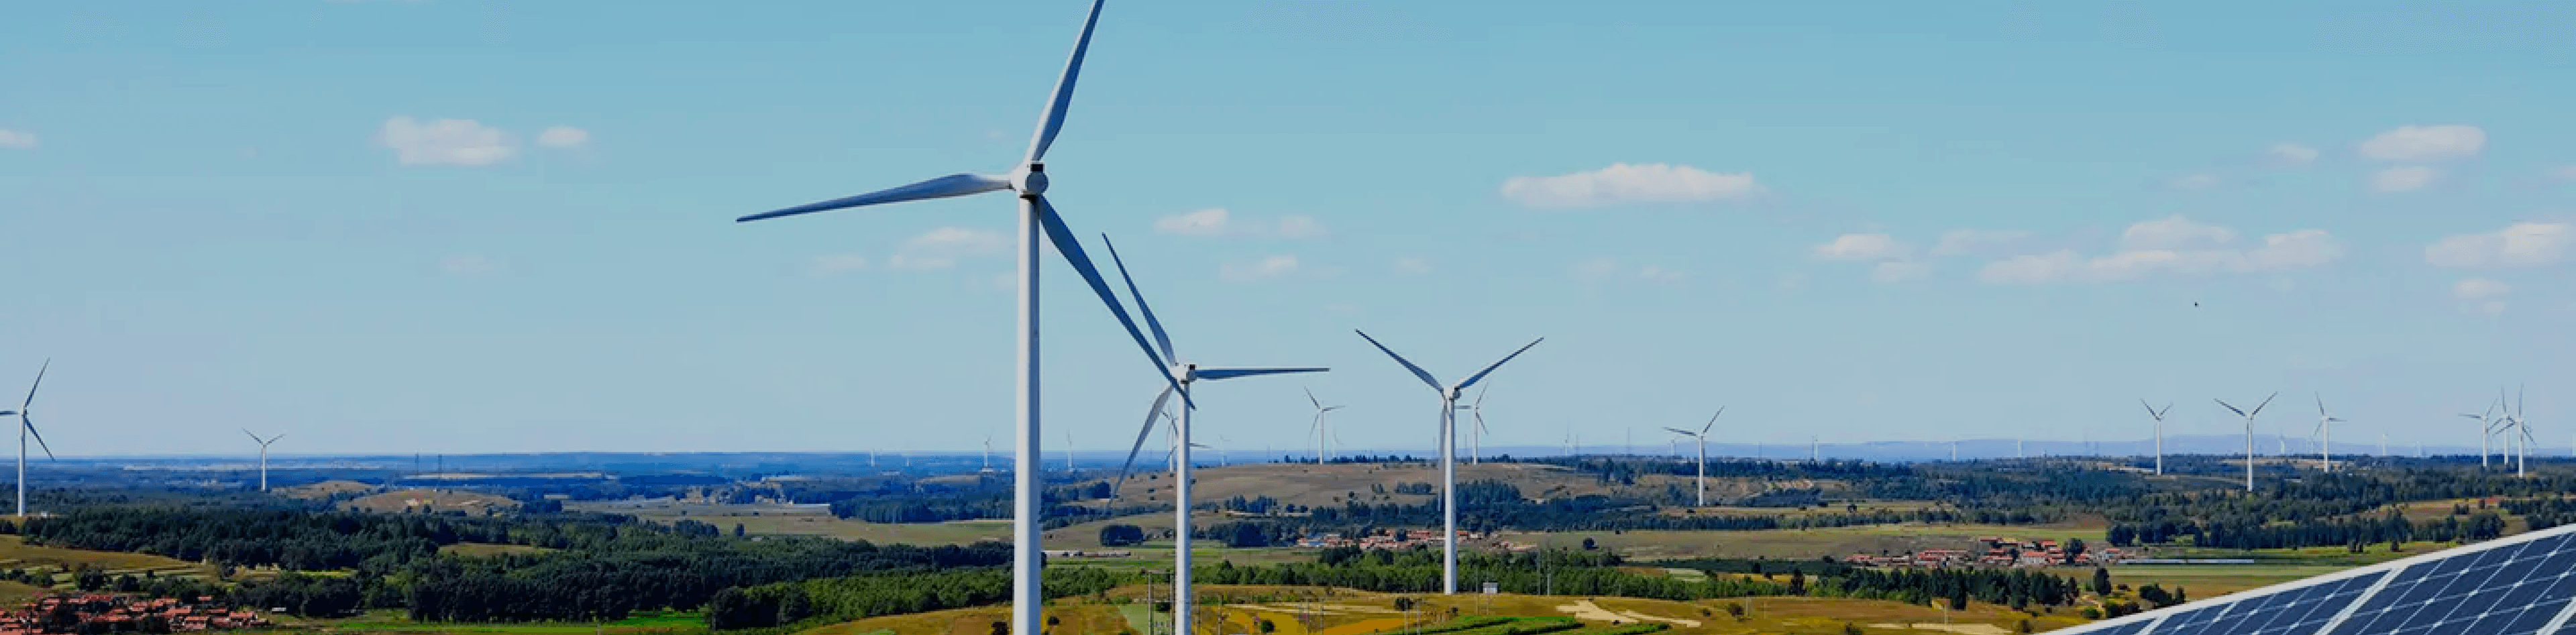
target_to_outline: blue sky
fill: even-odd
[[[2232,430],[2211,399],[2286,393],[2276,411],[2306,423],[2319,392],[2353,423],[2338,438],[2475,444],[2458,418],[2503,383],[2531,384],[2530,414],[2547,445],[2562,447],[2576,315],[2576,125],[2564,3],[1898,3],[1137,1],[1109,5],[1066,131],[1049,158],[1053,198],[1081,234],[1113,233],[1188,357],[1208,364],[1331,365],[1329,376],[1208,385],[1199,434],[1241,449],[1306,445],[1305,385],[1341,404],[1344,442],[1362,448],[1427,448],[1434,396],[1349,332],[1360,327],[1445,377],[1466,373],[1538,335],[1549,341],[1495,376],[1487,413],[1499,444],[1554,445],[1575,427],[1594,440],[1695,421],[1728,404],[1720,441],[1770,442],[2144,436],[2137,398],[2177,402],[2176,434]],[[13,6],[0,36],[0,389],[57,359],[38,411],[56,449],[70,455],[251,453],[236,427],[290,434],[280,453],[964,449],[1009,435],[1011,201],[998,194],[738,225],[732,217],[962,171],[1005,171],[1019,154],[1084,10],[1079,0],[764,4],[749,10],[680,2],[254,2]],[[1158,383],[1071,272],[1049,256],[1045,279],[1048,444],[1123,448]]]

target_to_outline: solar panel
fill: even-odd
[[[2568,579],[2576,573],[2576,535],[2561,535],[2481,551],[2473,557],[2456,557],[2442,561],[2442,566],[2429,567],[2420,575],[2403,575],[2366,602],[2330,635],[2427,635],[2437,633],[2477,633],[2481,635],[2531,635],[2564,608],[2576,584]],[[2522,624],[2517,631],[2508,624]]]
[[[2357,572],[2258,589],[2203,602],[2154,611],[2114,621],[2066,629],[2056,633],[2091,635],[2446,635],[2454,633],[2482,635],[2576,635],[2576,537],[2576,526],[2567,526],[2373,566]]]

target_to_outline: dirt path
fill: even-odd
[[[1694,620],[1658,617],[1631,611],[1614,611],[1600,607],[1589,600],[1582,600],[1574,604],[1557,606],[1556,610],[1569,614],[1581,620],[1596,621],[1611,621],[1633,623],[1648,621],[1664,622],[1687,628],[1695,628],[1700,626],[1700,622]]]

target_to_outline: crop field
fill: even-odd
[[[210,577],[215,573],[213,566],[144,554],[76,550],[26,544],[20,535],[0,535],[0,568],[49,569],[66,572],[84,564],[102,568],[113,574],[153,572],[159,575],[180,575]]]
[[[1587,537],[1603,548],[1614,549],[1634,560],[1710,557],[1790,559],[1812,559],[1829,555],[1837,557],[1853,553],[1898,553],[1928,548],[1965,548],[1978,537],[1996,536],[2024,539],[2084,540],[2089,544],[2103,544],[2105,530],[2080,524],[2029,526],[1895,524],[1797,530],[1793,529],[1750,531],[1667,531],[1663,530],[1564,532],[1502,532],[1500,539],[1563,548],[1578,548]]]

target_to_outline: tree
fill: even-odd
[[[1010,631],[1008,623],[1004,621],[992,621],[990,627],[990,635],[1009,635]]]
[[[1582,548],[1587,551],[1597,550],[1598,546],[1594,538],[1587,537],[1582,540]]]
[[[1806,582],[1803,571],[1793,570],[1788,585],[1788,591],[1790,595],[1806,595]]]
[[[1277,630],[1274,622],[1266,618],[1257,621],[1257,629],[1261,634],[1266,635],[1273,633]]]
[[[1145,540],[1145,535],[1142,529],[1134,525],[1122,524],[1111,524],[1103,527],[1100,531],[1100,542],[1105,546],[1115,547],[1139,544]]]
[[[2094,593],[2098,595],[2109,595],[2112,591],[2111,577],[2106,568],[2096,567],[2092,575],[2092,588]]]
[[[1733,618],[1739,621],[1745,620],[1746,608],[1741,602],[1729,602],[1724,605],[1724,610]]]

